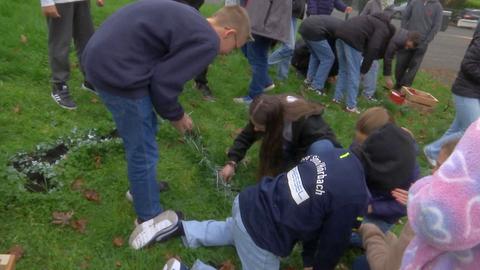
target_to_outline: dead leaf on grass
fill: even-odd
[[[231,137],[234,138],[236,138],[243,130],[243,128],[239,128],[235,129],[231,134]]]
[[[19,114],[21,112],[21,108],[19,104],[18,104],[13,108],[13,112],[16,114]]]
[[[235,266],[230,260],[226,260],[228,261],[223,262],[220,267],[219,270],[235,270]]]
[[[97,169],[101,168],[102,164],[102,157],[100,155],[96,155],[94,158],[95,162],[95,168]]]
[[[66,212],[54,211],[52,214],[52,224],[64,226],[70,224],[70,221],[73,215],[74,215],[74,210]]]
[[[78,232],[83,233],[81,234],[85,233],[86,227],[86,226],[88,222],[86,219],[79,219],[74,221],[70,224],[72,228]]]
[[[92,102],[90,103],[97,104],[99,102],[98,98],[94,97],[92,97],[90,101]]]
[[[78,178],[74,180],[71,184],[71,189],[75,191],[80,191],[82,190],[85,183],[84,179],[80,178]]]
[[[113,241],[112,240],[114,246],[118,247],[122,247],[124,244],[124,239],[122,237],[118,236],[114,238]]]
[[[28,38],[23,34],[21,34],[20,37],[20,41],[22,44],[26,44],[28,42]]]
[[[18,262],[23,256],[25,252],[22,246],[20,245],[15,245],[9,249],[7,253],[15,256],[15,262]]]
[[[101,198],[97,191],[96,191],[92,189],[86,189],[84,192],[84,197],[88,200],[93,202],[100,203]]]
[[[121,262],[117,260],[115,264],[116,267],[119,268],[123,265],[122,264]]]

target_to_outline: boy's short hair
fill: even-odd
[[[251,33],[251,26],[249,17],[247,11],[242,7],[238,5],[233,5],[231,6],[225,6],[220,9],[211,16],[219,26],[231,28],[236,30],[239,38],[246,40],[252,40]]]
[[[414,47],[417,47],[419,45],[421,37],[421,34],[419,32],[415,31],[409,31],[407,34],[407,40],[411,41],[413,43]]]

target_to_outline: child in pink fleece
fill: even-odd
[[[401,269],[411,270],[424,269],[446,270],[459,269],[479,269],[480,257],[480,119],[472,124],[467,130],[452,154],[440,168],[435,173],[416,182],[409,191],[408,214],[409,221],[416,235],[409,245],[404,255]]]

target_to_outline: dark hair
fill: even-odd
[[[421,34],[419,32],[415,31],[409,31],[407,34],[407,41],[411,41],[412,42],[414,47],[416,47],[418,46],[420,42]]]
[[[254,99],[250,106],[249,113],[251,122],[255,125],[264,126],[265,132],[260,150],[260,160],[259,177],[268,176],[273,176],[281,172],[284,168],[283,147],[283,130],[285,121],[292,122],[296,121],[302,117],[306,117],[322,113],[324,107],[320,104],[307,101],[300,97],[293,95],[284,94],[280,95],[261,95]]]

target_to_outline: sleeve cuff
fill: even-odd
[[[41,0],[41,7],[51,6],[55,5],[55,1],[53,0]]]

